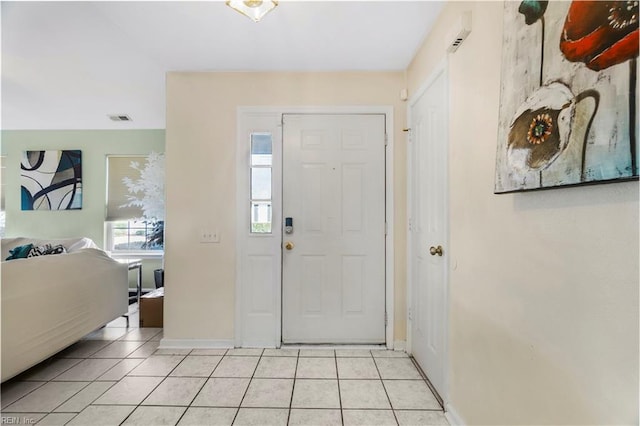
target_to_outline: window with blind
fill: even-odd
[[[2,156],[0,158],[0,237],[5,237],[5,223],[6,219],[5,208],[5,194],[6,190],[5,181],[5,165],[6,157]]]
[[[106,245],[111,252],[124,254],[133,252],[162,253],[163,246],[157,244],[151,245],[146,243],[152,239],[158,225],[135,219],[142,217],[142,209],[137,206],[125,206],[129,201],[129,190],[123,182],[123,178],[127,177],[135,181],[140,178],[140,172],[131,167],[132,161],[144,165],[147,156],[107,156],[107,189],[106,212]]]

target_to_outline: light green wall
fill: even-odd
[[[165,152],[165,131],[161,129],[145,130],[6,130],[1,132],[0,146],[6,168],[5,170],[6,236],[11,237],[23,236],[42,238],[57,238],[90,237],[99,247],[104,247],[104,228],[106,189],[106,156],[115,154],[144,155],[152,151]],[[63,149],[78,149],[82,151],[83,204],[81,210],[61,211],[21,211],[19,182],[21,153],[26,150],[60,150]],[[143,287],[153,287],[153,269],[160,268],[161,260],[144,260],[143,267]]]

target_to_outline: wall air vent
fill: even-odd
[[[455,52],[462,43],[471,32],[471,12],[467,11],[462,14],[448,35],[446,39],[446,51],[450,53]]]
[[[132,121],[132,119],[127,115],[115,114],[113,115],[108,115],[109,118],[113,121]]]

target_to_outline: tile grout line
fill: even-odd
[[[297,370],[300,357],[300,350],[298,350],[298,353],[296,359],[296,365],[294,370],[294,374],[292,388],[291,396],[290,400],[289,409],[287,417],[287,426],[290,422],[291,414],[293,397],[295,390],[297,374]]]
[[[10,404],[3,410],[18,402],[36,390],[50,383],[72,383],[89,382],[81,388],[68,398],[55,407],[54,407],[53,411],[48,411],[45,417],[49,414],[53,413],[55,410],[77,395],[93,383],[96,380],[61,381],[54,381],[54,379],[65,373],[67,371],[81,363],[81,361],[58,374],[52,378],[48,380],[42,380],[43,384],[35,388],[34,389]],[[29,382],[29,380],[24,380],[24,382]],[[53,356],[49,358],[49,359],[53,359]]]
[[[18,402],[36,390],[50,383],[68,383],[89,382],[68,398],[59,404],[50,411],[47,412],[43,418],[56,412],[54,411],[66,403],[79,394],[97,380],[101,375],[92,380],[57,381],[55,379],[82,363],[82,362],[93,358],[89,358],[118,340],[103,340],[99,339],[95,341],[102,341],[111,342],[93,352],[90,352],[86,358],[57,358],[56,356],[59,352],[48,358],[47,361],[61,359],[79,359],[83,360],[62,371],[50,379],[41,381],[43,382],[43,384],[35,388],[7,406],[8,407]],[[90,405],[107,391],[106,390],[89,404]],[[69,412],[75,414],[69,421],[73,420],[79,413]],[[37,380],[22,380],[25,382],[35,381]],[[107,370],[108,371],[115,367],[115,365]],[[68,347],[61,350],[60,352],[66,350]],[[36,364],[35,368],[40,364]],[[115,359],[122,359],[120,358],[112,358]],[[112,385],[113,387],[117,381]],[[88,339],[83,341],[89,341]],[[20,374],[27,373],[24,372]]]
[[[160,405],[145,405],[139,404],[134,407],[169,407],[186,408],[178,421],[180,421],[186,412],[188,408],[192,407],[193,402],[197,397],[208,380],[213,378],[212,375],[222,359],[225,355],[226,349],[222,355],[211,355],[214,356],[220,356],[220,360],[209,375],[210,376],[169,376],[190,354],[194,350],[191,350],[178,365],[175,366],[167,376],[129,376],[132,377],[155,377],[174,378],[189,378],[206,379],[202,386],[198,391],[192,400],[187,406],[183,405],[174,405],[170,404]],[[135,406],[128,404],[98,404],[101,406]],[[163,380],[146,396],[148,397],[164,380]],[[227,407],[220,407],[210,406],[212,408],[229,408]],[[172,356],[170,355],[155,355],[158,356]],[[205,407],[210,407],[208,406],[202,406]]]
[[[192,350],[189,350],[186,355],[177,355],[179,356],[183,356],[183,359],[170,370],[167,374],[151,391],[147,393],[145,397],[143,397],[140,403],[136,404],[134,409],[127,415],[119,425],[122,426],[135,411],[140,407],[141,407],[143,402],[161,385],[177,367],[188,355]],[[130,376],[133,377],[159,377],[157,376]],[[129,375],[125,375],[122,380]],[[149,359],[152,355],[146,359]],[[116,405],[118,404],[113,404]]]
[[[417,370],[422,379],[426,384],[432,394],[440,406],[442,411],[444,412],[444,405],[443,401],[426,375],[413,356],[408,357],[412,363]]]
[[[175,424],[178,425],[202,390],[215,370],[221,362],[224,357],[224,355],[220,357],[220,358],[213,369],[209,375],[204,381],[187,406],[178,419]],[[174,369],[170,374],[183,362],[187,359],[189,355],[187,355]],[[191,377],[174,376],[172,377],[189,378],[193,378]],[[201,376],[197,378],[202,378]],[[190,353],[194,351],[192,350]]]
[[[57,357],[57,355],[75,344],[85,340],[81,339],[77,342],[75,342],[52,355],[45,360],[20,373],[9,380],[17,380],[22,375],[26,373],[31,369],[38,367],[44,362],[51,363],[56,360],[69,359],[78,359],[82,360],[75,364],[60,372],[51,378],[44,380],[31,380],[27,379],[23,380],[18,380],[18,382],[40,382],[41,384],[9,404],[5,407],[0,408],[1,411],[4,411],[12,405],[18,402],[37,390],[52,382],[59,383],[72,382],[88,382],[88,384],[76,392],[60,404],[54,408],[54,410],[58,408],[83,390],[96,380],[56,381],[55,379],[75,367],[88,358],[73,358]],[[111,342],[89,354],[90,356],[110,345],[115,340],[107,340],[97,339],[97,341],[102,341]],[[54,412],[49,410],[45,416]],[[45,371],[49,366],[43,368]],[[41,414],[46,412],[37,412]],[[95,329],[90,334],[96,331]]]
[[[239,413],[239,411],[246,396],[253,380],[258,367],[263,356],[262,354],[264,353],[264,349],[263,349],[260,355],[250,379],[246,389],[239,403],[235,414],[231,424],[232,425],[234,424]],[[228,355],[229,351],[227,351]]]
[[[88,403],[81,411],[77,412],[64,412],[64,411],[56,413],[55,410],[59,408],[71,399],[70,398],[62,404],[57,407],[52,411],[47,414],[47,416],[50,414],[74,414],[65,424],[70,422],[74,419],[85,409],[91,405],[99,398],[103,395],[117,383],[117,381],[113,381],[113,384]],[[90,386],[92,384],[97,382],[92,380],[92,382],[76,394],[74,397],[78,394],[83,390]],[[38,423],[43,420],[41,419]]]
[[[395,410],[391,401],[387,390],[383,379],[377,364],[374,358],[374,364],[376,367],[377,372],[380,377],[380,381],[382,385],[389,403],[391,410],[397,425],[399,425],[399,423]]]
[[[337,360],[338,359],[336,350],[334,350],[334,360],[336,368],[336,378],[338,390],[338,394],[340,410],[341,424],[344,426],[344,419],[342,401],[341,396],[340,383],[340,379]]]

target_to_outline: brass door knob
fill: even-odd
[[[294,244],[290,241],[285,243],[285,248],[288,250],[292,250],[294,248]]]
[[[437,256],[442,256],[443,254],[443,250],[442,246],[439,245],[436,247],[431,246],[429,250],[429,251],[432,256],[439,255]]]

